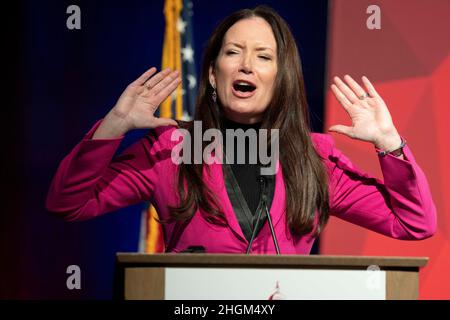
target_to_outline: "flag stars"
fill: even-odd
[[[187,46],[181,49],[182,57],[183,61],[187,61],[193,64],[194,52],[191,46],[188,44]]]
[[[177,22],[177,30],[181,33],[183,34],[185,31],[187,24],[182,18],[179,18]]]
[[[193,75],[189,74],[186,77],[188,81],[188,85],[189,89],[193,89],[195,88],[197,84],[197,80],[196,79]]]
[[[188,121],[192,120],[192,118],[187,111],[188,110],[184,110],[183,112],[182,119],[180,119],[184,121]]]
[[[193,16],[193,12],[192,8],[193,10],[193,5],[191,1],[189,1],[187,2],[188,14],[189,16]]]

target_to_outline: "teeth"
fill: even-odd
[[[240,81],[236,82],[236,85],[253,86],[252,85],[246,82],[245,82]]]

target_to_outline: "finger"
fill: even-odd
[[[348,126],[342,125],[334,125],[329,128],[328,131],[330,131],[338,133],[343,134],[352,138],[353,138],[353,128]]]
[[[158,99],[159,99],[162,101],[172,94],[172,93],[177,87],[181,82],[181,77],[178,77],[174,79],[173,78],[172,82],[162,89],[157,95]]]
[[[349,106],[350,108],[352,104],[346,97],[339,89],[336,85],[332,84],[331,87],[332,91],[336,98],[343,107],[348,114],[349,112]]]
[[[135,85],[141,85],[150,77],[155,73],[157,69],[154,67],[152,67],[146,71],[138,78],[131,84]]]
[[[363,82],[369,93],[371,97],[377,97],[379,96],[377,91],[376,91],[374,87],[367,77],[363,76],[362,79]]]
[[[155,95],[160,95],[160,92],[166,88],[168,86],[175,80],[178,78],[179,74],[178,70],[174,71],[168,75],[163,79],[156,85],[152,88],[152,94]]]
[[[344,78],[348,84],[350,88],[351,88],[358,98],[363,96],[367,93],[366,92],[351,76],[347,75],[345,75]]]
[[[173,119],[167,118],[155,118],[155,123],[157,127],[162,126],[169,126],[171,125],[178,126],[178,122]]]
[[[151,89],[169,74],[170,74],[171,70],[170,68],[166,68],[157,74],[146,81],[145,82],[143,85],[147,87],[149,89]]]
[[[359,99],[355,94],[340,78],[336,76],[334,79],[335,83],[340,90],[352,104],[358,101]]]

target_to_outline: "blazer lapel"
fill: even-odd
[[[237,217],[235,211],[228,195],[226,183],[223,171],[224,169],[222,164],[213,163],[209,166],[210,170],[211,179],[208,183],[218,196],[221,202],[229,226],[235,234],[237,236],[246,243],[248,243]],[[285,187],[281,167],[278,159],[276,167],[277,168],[275,176],[275,187],[273,199],[269,210],[275,227],[281,220],[283,214],[285,214]],[[248,209],[246,202],[243,206],[242,210]],[[234,199],[239,202],[245,199]],[[249,211],[245,216],[251,214]]]
[[[213,163],[210,165],[211,173],[211,180],[209,184],[216,193],[221,202],[222,207],[228,224],[236,236],[246,243],[248,243],[245,237],[241,228],[234,212],[233,207],[228,196],[224,178],[222,164]]]

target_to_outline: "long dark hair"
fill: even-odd
[[[259,6],[253,9],[242,9],[225,18],[217,27],[208,41],[204,54],[194,119],[202,122],[202,131],[212,128],[220,129],[222,112],[220,105],[211,98],[213,89],[209,81],[209,67],[214,66],[222,45],[223,38],[230,27],[240,20],[256,17],[264,19],[272,28],[277,44],[277,53],[278,69],[272,99],[264,114],[261,127],[268,129],[279,129],[280,162],[286,189],[286,212],[287,224],[291,233],[295,235],[303,235],[313,231],[317,236],[328,220],[329,212],[328,184],[326,170],[321,158],[314,148],[310,137],[311,128],[300,58],[294,38],[286,22],[272,9],[266,6]],[[203,178],[203,164],[195,164],[180,163],[178,174],[178,192],[181,204],[177,207],[170,207],[172,221],[188,221],[200,207],[206,214],[206,219],[212,223],[226,223],[222,209],[216,196],[205,184]],[[193,135],[193,122],[188,122],[181,125]],[[316,208],[319,212],[318,223],[314,229]]]

